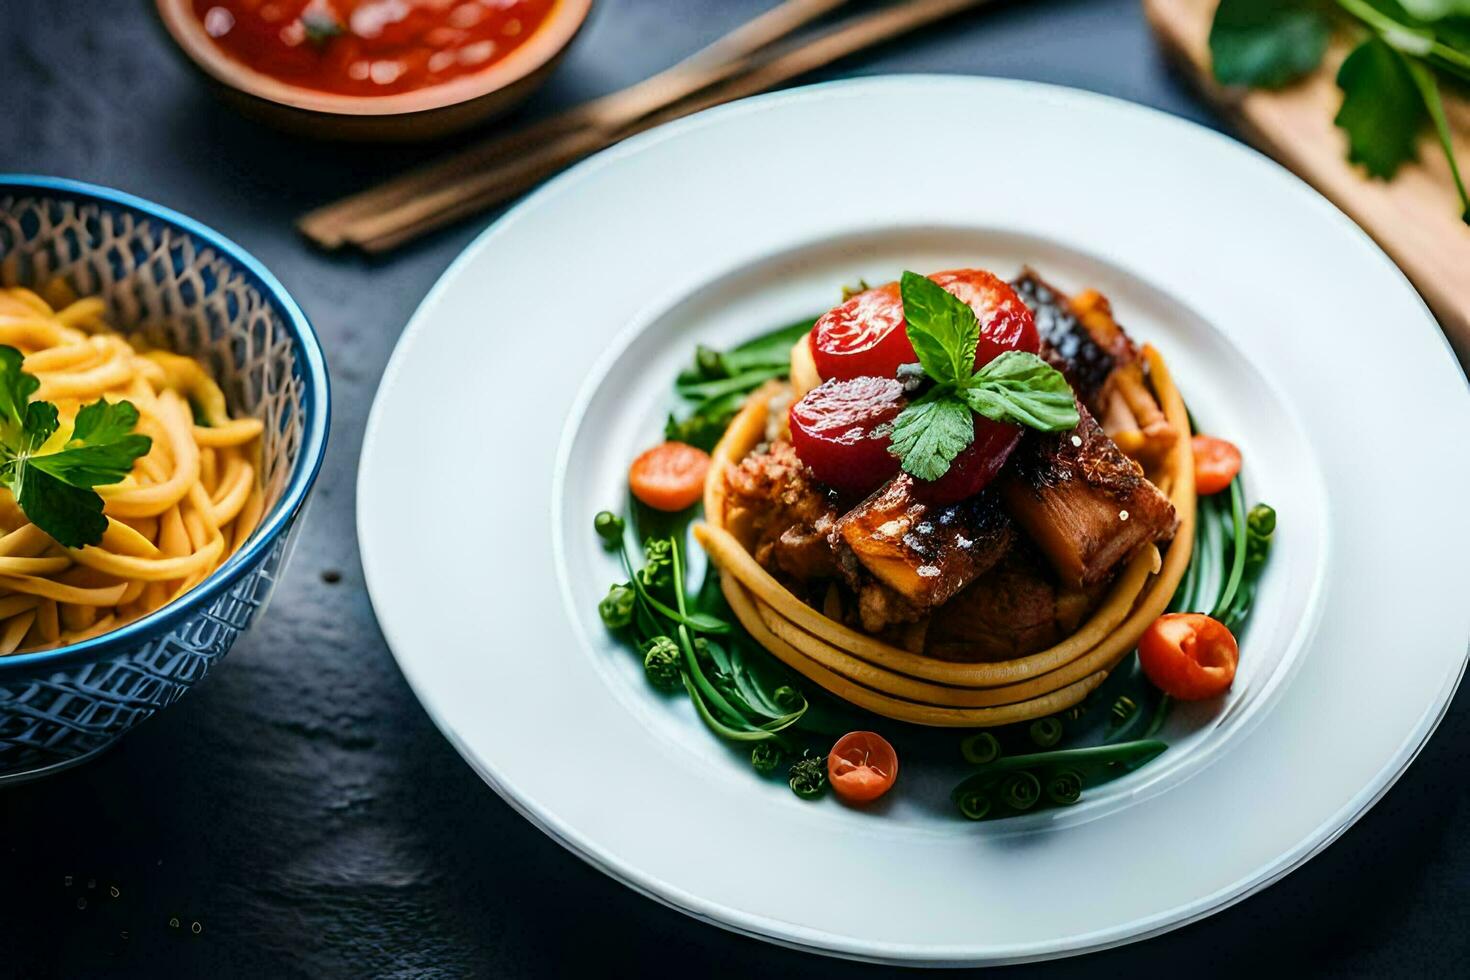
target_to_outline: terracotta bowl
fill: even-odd
[[[193,12],[191,0],[154,0],[165,29],[192,63],[214,83],[223,97],[247,115],[298,134],[327,139],[409,141],[429,139],[456,131],[504,112],[521,102],[548,77],[586,20],[593,0],[561,0],[537,30],[508,56],[478,72],[414,91],[382,96],[353,96],[319,91],[285,82],[257,71],[233,59],[213,42]]]

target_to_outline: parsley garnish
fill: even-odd
[[[935,386],[905,408],[894,421],[889,451],[900,459],[903,470],[922,480],[937,480],[947,472],[953,459],[974,441],[973,412],[994,420],[1046,431],[1072,430],[1080,421],[1071,390],[1063,375],[1033,353],[1009,350],[975,371],[974,362],[981,330],[977,319],[970,307],[927,278],[911,272],[903,272],[900,285],[908,336],[925,374]]]
[[[1270,88],[1279,88],[1309,73],[1319,65],[1327,47],[1331,26],[1319,4],[1288,0],[1222,0],[1213,22],[1209,40],[1215,78],[1223,84]]]
[[[139,412],[129,401],[109,402],[102,398],[79,409],[69,438],[58,448],[42,451],[61,425],[55,404],[30,399],[39,387],[38,379],[22,370],[23,354],[11,346],[0,346],[0,484],[10,491],[27,518],[63,546],[74,548],[100,543],[107,527],[102,498],[91,488],[120,482],[130,473],[135,460],[151,449],[151,438],[133,433]]]
[[[1343,94],[1343,103],[1334,121],[1347,134],[1349,161],[1361,164],[1372,177],[1392,178],[1401,164],[1415,158],[1418,136],[1431,123],[1449,165],[1466,223],[1470,223],[1470,199],[1456,162],[1434,70],[1470,81],[1470,4],[1460,0],[1335,0],[1338,14],[1352,21],[1360,36],[1364,27],[1369,32],[1342,62],[1336,81]],[[1316,0],[1222,0],[1215,15],[1209,40],[1215,79],[1223,84],[1280,88],[1319,68],[1332,29],[1331,4]]]
[[[1336,78],[1345,98],[1333,122],[1348,135],[1348,160],[1363,165],[1370,175],[1385,179],[1393,177],[1400,164],[1415,158],[1418,134],[1427,118],[1423,100],[1409,71],[1408,64],[1394,49],[1377,37],[1370,37],[1355,48],[1342,63]]]

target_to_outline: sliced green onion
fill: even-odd
[[[1009,775],[1000,785],[1001,800],[1014,809],[1023,811],[1029,809],[1037,803],[1041,795],[1040,782],[1032,772],[1022,770]]]
[[[984,765],[992,762],[1000,757],[1002,749],[998,739],[992,733],[983,731],[972,734],[961,741],[961,751],[966,761],[976,765]]]

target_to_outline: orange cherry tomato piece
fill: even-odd
[[[1242,457],[1239,449],[1233,444],[1225,440],[1205,435],[1195,435],[1192,440],[1194,458],[1196,493],[1200,495],[1211,495],[1226,489],[1239,472],[1242,465]]]
[[[696,447],[683,443],[669,441],[648,450],[635,459],[629,470],[629,484],[634,496],[649,507],[666,512],[677,512],[692,506],[702,495],[704,482],[711,460],[709,455]]]
[[[1239,655],[1237,640],[1226,626],[1207,615],[1196,613],[1176,613],[1161,616],[1145,631],[1138,643],[1139,661],[1146,675],[1155,686],[1170,696],[1180,700],[1204,700],[1220,695],[1229,689],[1235,676]]]
[[[894,785],[898,771],[898,758],[892,745],[878,734],[867,731],[857,731],[845,735],[837,741],[830,753],[827,762],[829,781],[834,791],[845,800],[859,803],[872,801],[883,795]]]

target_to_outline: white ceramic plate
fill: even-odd
[[[1076,953],[1152,934],[1210,913],[1269,883],[1333,840],[1394,782],[1432,731],[1463,673],[1470,631],[1468,463],[1460,436],[1470,412],[1466,383],[1428,312],[1400,273],[1358,228],[1293,176],[1230,140],[1168,116],[1098,96],[1038,85],[975,78],[895,77],[826,85],[747,101],[651,132],[581,165],[532,196],[470,245],[418,310],[386,371],[369,424],[359,481],[359,533],[367,582],[384,632],[409,682],[445,735],[498,792],[557,841],[630,886],[701,919],[789,945],[864,959],[945,964],[996,963]],[[939,775],[909,774],[878,814],[800,801],[702,729],[685,699],[655,696],[631,653],[606,638],[594,606],[618,573],[590,530],[594,511],[623,506],[626,462],[658,436],[673,377],[699,340],[720,346],[833,305],[840,284],[962,264],[1013,273],[1027,261],[1066,288],[1101,287],[1133,334],[1162,348],[1197,416],[1245,448],[1250,496],[1276,505],[1281,528],[1228,705],[1175,714],[1164,757],[1069,809],[976,825],[954,816]]]

